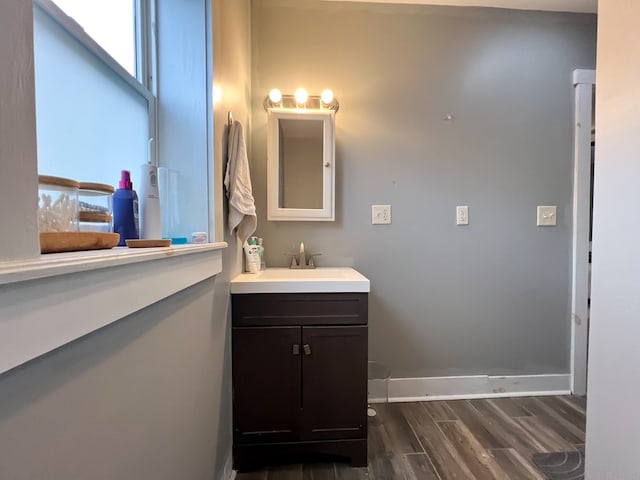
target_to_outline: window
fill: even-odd
[[[81,30],[75,21],[68,17],[51,2],[37,2],[34,12],[34,40],[38,161],[38,173],[72,178],[76,180],[113,184],[118,180],[122,169],[131,169],[134,177],[142,164],[148,160],[149,139],[155,138],[155,96],[123,68],[103,49]],[[75,5],[84,3],[70,0],[57,0],[63,4]],[[79,8],[86,22],[89,17],[87,8]],[[132,42],[122,52],[134,49]]]
[[[139,184],[141,166],[150,160],[165,168],[167,190],[160,192],[163,209],[163,237],[190,237],[193,231],[209,231],[209,239],[215,238],[209,213],[211,122],[210,81],[211,50],[209,46],[210,8],[207,0],[34,0],[34,37],[38,170],[42,174],[66,177],[80,181],[95,182],[117,185],[122,169],[131,170],[134,187]],[[157,37],[165,49],[156,49],[154,44],[156,32],[151,32],[150,25],[157,26]]]
[[[53,18],[41,9],[34,9],[34,35],[38,161],[38,173],[72,178],[76,180],[112,184],[119,178],[121,169],[132,169],[135,175],[139,166],[147,160],[148,140],[154,137],[152,129],[153,95],[133,79],[127,81],[93,53],[80,43]]]
[[[133,76],[136,76],[136,0],[53,0],[58,7],[79,24],[90,37],[94,40]]]

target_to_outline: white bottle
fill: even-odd
[[[139,190],[140,224],[140,238],[145,239],[158,239],[162,238],[161,216],[159,191],[158,186],[158,171],[155,165],[149,163],[141,166],[141,181]]]

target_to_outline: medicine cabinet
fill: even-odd
[[[268,108],[267,171],[267,219],[273,221],[335,221],[335,111],[326,109],[304,109]]]

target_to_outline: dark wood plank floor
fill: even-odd
[[[249,473],[238,474],[237,480],[458,480],[545,480],[530,460],[534,452],[568,451],[584,449],[586,402],[585,398],[570,396],[533,397],[381,404],[373,405],[378,415],[369,419],[368,450],[368,468],[352,468],[342,463],[296,464],[273,466]]]

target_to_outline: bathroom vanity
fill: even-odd
[[[339,455],[349,459],[354,466],[365,466],[367,461],[367,333],[369,280],[351,268],[321,268],[311,270],[268,269],[257,274],[242,274],[231,282],[232,304],[232,341],[234,465],[241,471],[284,455],[307,454]]]

